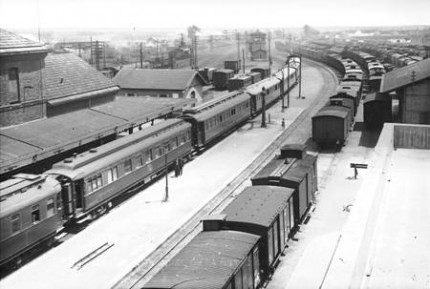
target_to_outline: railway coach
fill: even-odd
[[[198,150],[212,143],[220,137],[230,131],[250,118],[251,114],[250,105],[250,98],[248,94],[240,91],[235,91],[226,95],[220,100],[215,100],[209,103],[204,103],[200,106],[185,111],[182,118],[192,124],[192,142],[195,149]]]
[[[61,187],[59,182],[53,178],[39,175],[23,174],[18,174],[0,184],[0,247],[0,265],[19,265],[33,249],[36,249],[38,245],[44,244],[51,245],[58,230],[62,229],[61,192]]]
[[[230,230],[239,231],[258,235],[261,237],[259,247],[260,256],[259,256],[262,275],[262,280],[266,280],[274,270],[285,247],[286,247],[288,239],[292,236],[292,230],[295,226],[293,199],[293,189],[273,186],[254,186],[246,188],[239,194],[235,198],[220,214],[207,216],[203,221],[203,227],[205,231]]]
[[[52,169],[48,170],[45,174],[56,176],[62,185],[63,217],[65,221],[76,221],[88,216],[94,217],[104,212],[112,206],[113,199],[125,191],[137,185],[146,183],[163,171],[178,159],[188,156],[191,152],[191,125],[180,119],[170,119],[122,139],[117,140],[75,156],[53,165]]]

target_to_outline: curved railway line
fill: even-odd
[[[220,211],[231,201],[233,197],[245,187],[245,182],[269,162],[279,149],[279,147],[294,135],[294,140],[297,142],[305,143],[310,136],[311,116],[326,104],[332,88],[337,86],[337,74],[330,69],[316,62],[306,60],[307,65],[317,66],[329,75],[330,81],[326,81],[320,93],[298,117],[289,126],[277,139],[244,170],[197,213],[173,234],[129,273],[113,286],[113,288],[138,288],[149,280],[154,275],[201,230],[200,225],[200,220],[204,217],[212,213]],[[275,58],[282,58],[279,54]]]

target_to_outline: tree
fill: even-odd
[[[199,32],[200,32],[200,28],[195,25],[194,25],[187,27],[187,35],[190,40],[192,40],[198,31]]]

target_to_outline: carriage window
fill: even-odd
[[[131,172],[132,170],[132,163],[130,158],[129,160],[127,160],[123,163],[124,169],[124,173],[126,174]]]
[[[171,143],[171,149],[174,150],[177,146],[177,139],[176,138],[172,140]]]
[[[50,198],[49,200],[48,198],[47,205],[47,217],[53,216],[55,213],[55,211],[54,198]]]
[[[186,137],[187,135],[187,140],[191,140],[191,133],[189,129],[187,132],[187,134]]]
[[[236,108],[235,108],[231,110],[231,115],[235,115],[236,113]]]
[[[100,173],[96,178],[97,182],[97,188],[102,187],[103,183],[102,182],[102,177]]]
[[[164,154],[164,150],[161,146],[159,149],[159,156],[162,156]]]
[[[21,101],[20,98],[19,81],[19,77],[18,68],[10,68],[8,72],[9,91],[10,103],[17,103]]]
[[[11,216],[11,222],[12,234],[16,233],[16,232],[20,231],[21,227],[20,216],[20,214],[15,214]]]
[[[222,122],[223,120],[223,119],[222,115],[219,115],[219,122]]]
[[[40,221],[40,212],[39,205],[35,205],[33,206],[32,207],[32,223],[34,224]]]
[[[142,155],[140,155],[136,157],[136,168],[144,166],[143,165],[143,159]]]
[[[146,163],[149,163],[153,160],[152,155],[152,150],[148,150],[150,151],[147,151],[146,156],[147,158]]]
[[[108,170],[107,179],[107,183],[111,183],[117,179],[118,179],[118,168],[116,167],[114,167]]]

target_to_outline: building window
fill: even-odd
[[[54,215],[55,213],[55,211],[54,198],[50,198],[49,200],[48,198],[47,205],[47,217],[50,217]]]
[[[10,68],[8,72],[9,97],[10,101],[11,104],[15,103],[19,103],[21,101],[20,98],[19,81],[19,77],[18,68]]]
[[[20,231],[21,227],[20,216],[20,214],[13,214],[11,218],[11,222],[12,234],[16,233],[16,232]]]
[[[126,174],[131,172],[132,170],[132,163],[130,158],[128,161],[127,159],[124,163],[124,173]]]
[[[32,223],[34,224],[39,222],[40,220],[40,212],[39,205],[36,205],[32,206]]]

